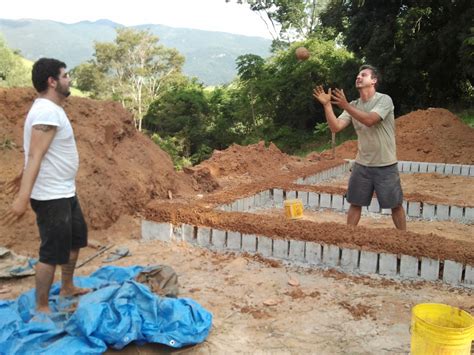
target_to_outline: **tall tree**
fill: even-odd
[[[332,0],[322,17],[323,25],[332,27],[343,34],[343,43],[359,57],[372,64],[379,67],[384,75],[383,89],[393,97],[399,111],[404,112],[417,108],[429,106],[444,106],[460,100],[467,99],[472,103],[473,98],[474,62],[474,3],[470,0],[387,0],[382,2],[375,0]]]
[[[121,101],[123,105],[132,111],[136,128],[142,131],[142,119],[150,104],[158,98],[162,84],[175,75],[180,75],[182,66],[185,58],[175,49],[167,48],[159,44],[159,38],[148,31],[142,31],[129,28],[118,28],[116,39],[112,42],[95,42],[95,59],[89,63],[79,67],[76,74],[78,75],[77,82],[80,88],[94,91],[108,89],[111,97]]]

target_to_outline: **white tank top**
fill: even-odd
[[[24,139],[25,167],[28,160],[28,155],[31,137],[32,127],[36,125],[49,125],[57,127],[55,135],[41,163],[40,169],[32,191],[31,198],[38,200],[48,200],[72,197],[76,194],[75,179],[79,164],[79,158],[73,131],[71,124],[63,108],[48,99],[39,98],[36,99],[27,116],[24,128]]]

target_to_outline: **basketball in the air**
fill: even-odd
[[[295,54],[297,59],[302,61],[306,60],[310,57],[310,53],[307,48],[303,47],[299,47],[295,50]]]

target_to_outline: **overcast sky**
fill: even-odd
[[[8,5],[2,4],[0,12],[0,19],[19,19],[23,18],[38,19],[46,19],[68,23],[72,23],[87,20],[94,21],[100,19],[108,19],[127,26],[142,24],[160,24],[175,27],[182,27],[225,32],[271,38],[264,23],[257,13],[252,12],[247,5],[238,5],[235,0],[229,3],[224,0],[75,0],[71,1],[57,0],[9,0]]]

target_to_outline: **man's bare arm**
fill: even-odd
[[[365,112],[360,110],[349,104],[342,89],[335,89],[335,90],[331,97],[333,103],[337,105],[351,115],[351,117],[355,119],[363,124],[368,127],[370,127],[380,122],[381,120],[380,116],[374,112]]]
[[[322,86],[317,86],[313,91],[313,97],[320,102],[323,106],[325,112],[325,116],[329,126],[331,130],[334,134],[339,132],[348,126],[350,122],[345,120],[340,120],[336,117],[332,108],[331,99],[331,88],[328,89],[328,93],[326,94]]]
[[[31,133],[30,146],[28,156],[28,161],[24,170],[18,195],[12,204],[11,209],[0,218],[4,224],[10,224],[21,218],[26,211],[33,187],[40,169],[41,162],[49,147],[56,133],[56,126],[46,125],[34,125]]]

